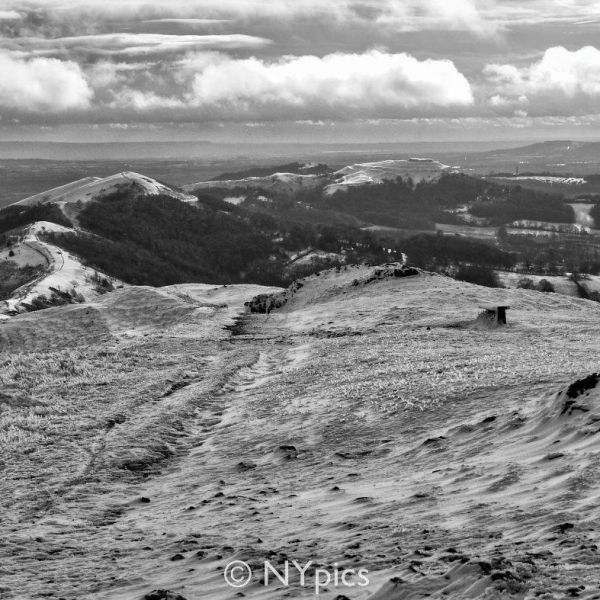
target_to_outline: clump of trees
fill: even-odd
[[[321,196],[321,192],[305,192],[304,200],[314,206],[352,215],[363,221],[373,224],[412,230],[435,230],[435,223],[458,223],[456,216],[446,211],[475,200],[491,186],[482,180],[455,174],[442,175],[437,181],[414,183],[410,178],[404,179],[400,177],[380,184],[352,187],[338,191],[330,196]]]
[[[68,227],[72,227],[72,224],[57,205],[52,203],[38,204],[32,206],[28,206],[12,205],[0,210],[0,234],[4,234],[9,231],[32,224],[37,221],[47,221]],[[6,236],[2,236],[0,243],[6,244]]]
[[[564,202],[563,196],[539,192],[518,186],[508,189],[495,190],[494,196],[488,199],[479,200],[470,207],[470,211],[474,216],[488,219],[492,225],[498,225],[510,223],[519,220],[542,221],[564,223],[575,223],[575,217],[573,208]]]
[[[514,253],[507,252],[487,243],[462,236],[420,234],[406,239],[405,246],[409,264],[426,269],[437,271],[462,265],[477,265],[493,269],[505,269],[513,267],[516,263],[517,257]]]
[[[494,288],[499,288],[503,287],[494,271],[488,267],[477,265],[461,265],[456,273],[455,278],[458,280],[483,286]]]
[[[77,292],[75,288],[65,291],[56,288],[50,287],[50,295],[41,294],[35,297],[28,303],[22,303],[22,306],[29,312],[41,310],[48,308],[70,304],[83,303],[85,300],[81,293]]]
[[[133,190],[124,188],[85,206],[78,217],[80,224],[92,234],[48,233],[43,238],[76,254],[92,267],[128,283],[159,286],[185,282],[235,283],[247,282],[268,285],[288,285],[294,277],[339,264],[343,256],[347,262],[382,262],[388,259],[390,249],[369,232],[344,224],[317,224],[296,221],[279,212],[257,211],[225,203],[218,198],[202,194],[196,207],[165,196],[140,196]],[[339,255],[339,259],[318,259],[308,264],[296,267],[291,263],[290,254],[309,250],[318,250]]]
[[[542,279],[537,282],[537,284],[530,278],[525,277],[520,279],[516,287],[520,289],[525,289],[548,293],[554,293],[555,289],[551,282],[546,279]]]
[[[44,268],[40,266],[34,266],[28,265],[20,268],[14,261],[4,261],[0,263],[0,300],[4,300],[10,297],[13,292],[18,288],[30,282],[43,273]]]

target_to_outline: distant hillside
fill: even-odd
[[[198,209],[167,196],[151,197],[133,194],[129,189],[116,191],[89,205],[79,214],[80,227],[94,235],[57,234],[50,236],[54,241],[81,256],[88,262],[129,282],[139,284],[165,285],[190,281],[225,283],[239,279],[240,275],[254,260],[268,256],[274,249],[268,237],[252,229],[238,217],[205,205]]]
[[[389,160],[367,163],[360,163],[347,166],[331,175],[333,182],[325,188],[325,193],[330,195],[338,191],[344,191],[351,187],[378,184],[400,178],[406,181],[410,179],[414,183],[437,181],[444,173],[454,172],[450,167],[432,159],[411,158],[407,160]]]
[[[53,203],[62,206],[74,203],[86,203],[102,195],[109,194],[121,186],[135,186],[142,193],[149,196],[164,195],[170,196],[186,202],[192,202],[196,200],[194,196],[175,190],[153,179],[134,172],[126,171],[105,178],[89,177],[60,186],[21,200],[12,205],[34,206],[38,204]]]
[[[286,164],[277,166],[257,167],[252,167],[244,170],[233,172],[226,172],[213,178],[212,181],[238,180],[253,177],[267,177],[275,173],[287,173],[307,175],[325,175],[332,172],[331,168],[327,165],[322,163],[305,163],[293,162]]]
[[[482,156],[519,158],[556,159],[563,159],[569,162],[580,159],[586,161],[596,161],[600,156],[600,142],[587,142],[563,140],[555,140],[536,143],[520,147],[495,150],[481,153]]]
[[[388,255],[371,234],[352,227],[315,225],[290,221],[267,214],[229,205],[219,199],[208,196],[200,197],[196,205],[187,204],[166,196],[150,197],[136,195],[124,188],[85,207],[79,215],[80,226],[89,234],[51,234],[50,240],[82,257],[87,263],[133,284],[164,285],[187,282],[225,283],[258,282],[271,285],[289,283],[298,273],[293,267],[294,257],[311,250],[331,253],[341,260],[354,260],[353,252],[359,252],[358,260],[384,260]],[[309,273],[320,267],[307,265]]]
[[[283,172],[272,172],[266,176],[254,176],[237,179],[226,179],[213,180],[185,185],[183,189],[191,194],[215,190],[229,190],[237,193],[238,190],[250,190],[279,195],[290,196],[299,191],[307,189],[316,190],[320,193],[324,186],[328,184],[330,180],[328,175],[303,174]]]
[[[488,268],[511,268],[520,260],[540,262],[534,241],[500,248],[493,230],[484,242],[469,241],[471,223],[495,227],[519,221],[573,224],[574,210],[562,197],[523,188],[512,188],[459,173],[431,158],[358,163],[329,174],[274,173],[266,177],[200,182],[181,191],[130,170],[102,178],[90,176],[27,198],[0,211],[0,244],[5,260],[17,264],[6,268],[13,287],[27,282],[27,277],[51,281],[66,260],[70,265],[71,278],[44,285],[47,294],[57,286],[78,299],[78,288],[104,292],[89,281],[95,270],[101,279],[129,284],[158,286],[190,282],[231,284],[238,283],[285,286],[295,278],[337,265],[404,260],[406,256],[431,270],[456,269],[476,265]],[[444,225],[463,229],[459,242],[444,235],[432,240],[417,235],[438,230]],[[45,269],[44,273],[14,271],[29,265]],[[297,168],[320,170],[322,165],[294,163]]]
[[[245,188],[277,193],[291,194],[306,189],[317,189],[326,194],[331,194],[357,186],[376,185],[399,178],[417,183],[424,181],[435,181],[444,173],[452,170],[448,166],[431,159],[414,159],[388,160],[366,163],[353,164],[334,172],[326,165],[310,163],[306,164],[293,163],[276,167],[260,167],[232,173],[226,173],[209,181],[195,183],[184,186],[185,191],[192,193],[202,190],[218,188],[231,189]]]

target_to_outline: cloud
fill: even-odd
[[[286,56],[272,62],[257,58],[234,59],[222,54],[202,54],[181,62],[177,80],[188,85],[176,102],[173,97],[164,98],[163,104],[171,108],[184,108],[199,119],[258,120],[338,119],[347,120],[357,116],[394,117],[460,112],[474,102],[469,83],[450,60],[419,60],[407,54],[389,54],[374,50],[363,54],[333,54],[322,57],[312,56]],[[124,90],[116,104],[122,107],[132,105],[139,110],[149,110],[161,106],[161,100],[153,93],[139,95],[139,90]]]
[[[56,38],[52,39],[22,38],[11,43],[14,49],[19,48],[24,52],[30,51],[36,54],[54,54],[83,53],[107,56],[132,56],[195,51],[208,48],[221,50],[245,48],[256,49],[272,43],[264,38],[239,34],[221,35],[180,35],[133,33],[115,33],[111,34],[87,35]]]
[[[530,115],[546,115],[583,114],[587,112],[596,112],[600,96],[600,50],[591,46],[584,47],[574,51],[558,46],[546,50],[540,60],[522,68],[511,64],[490,64],[485,67],[484,72],[489,88],[489,103],[500,112],[524,110]]]
[[[15,58],[6,52],[0,51],[0,71],[3,75],[0,79],[0,108],[18,112],[40,112],[44,111],[59,112],[76,109],[89,109],[93,93],[87,83],[79,66],[75,62],[44,58],[37,58],[27,61]]]
[[[593,47],[593,28],[575,23],[600,19],[600,0],[328,0],[16,0],[0,0],[0,60],[4,78],[0,83],[0,106],[6,116],[21,115],[24,122],[83,120],[95,123],[172,121],[248,123],[286,121],[333,123],[337,121],[431,118],[527,118],[593,114],[600,102],[600,51]],[[572,23],[569,29],[555,24]]]
[[[116,18],[154,21],[177,20],[181,22],[193,20],[208,22],[212,20],[233,20],[248,22],[262,22],[266,19],[281,22],[288,22],[299,18],[320,20],[326,18],[335,23],[369,22],[378,27],[386,26],[398,31],[415,31],[427,29],[447,29],[473,31],[477,33],[487,32],[497,27],[494,13],[488,14],[499,3],[493,0],[384,0],[273,0],[171,0],[167,3],[162,0],[53,0],[4,0],[17,9],[25,5],[32,11],[47,11],[47,19],[63,19],[77,15],[86,15],[97,21]]]
[[[446,0],[427,0],[419,2],[406,0],[402,2],[395,2],[391,1],[378,3],[374,2],[370,3],[372,8],[379,11],[375,19],[376,24],[385,25],[400,31],[444,30],[467,31],[473,32],[479,35],[494,33],[502,26],[499,22],[486,13],[484,4],[490,5],[490,2],[483,2],[476,0],[454,0],[450,3]]]
[[[0,84],[0,107],[8,107],[14,115],[29,115],[35,122],[41,110],[46,120],[74,120],[94,122],[186,121],[205,122],[226,121],[239,123],[285,121],[349,121],[356,118],[410,118],[420,116],[462,115],[473,106],[474,98],[469,82],[450,60],[419,60],[405,53],[394,54],[373,50],[361,54],[337,53],[324,56],[287,56],[276,59],[250,58],[235,58],[220,52],[202,52],[184,56],[176,61],[95,61],[82,68],[75,62],[44,57],[26,60],[4,52],[0,54],[0,70],[9,74]],[[78,109],[78,114],[65,113],[66,109]]]
[[[394,54],[373,50],[361,54],[337,53],[324,56],[287,56],[276,59],[250,58],[235,58],[220,52],[202,52],[184,56],[177,61],[131,62],[95,61],[83,69],[73,62],[47,58],[19,59],[4,53],[0,68],[12,75],[0,83],[0,104],[24,113],[48,110],[56,114],[69,108],[88,109],[85,119],[102,121],[177,120],[250,122],[284,120],[345,120],[356,118],[407,118],[432,115],[459,115],[472,106],[474,101],[470,84],[450,60],[419,60],[405,53]]]
[[[8,11],[2,10],[0,10],[0,21],[4,20],[8,21],[17,20],[21,19],[22,15],[18,12],[13,10]]]
[[[195,26],[198,25],[203,26],[217,24],[223,24],[231,22],[229,19],[211,19],[189,18],[158,18],[156,19],[147,19],[142,22],[145,23],[152,23],[171,24]]]

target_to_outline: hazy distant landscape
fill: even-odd
[[[0,173],[2,180],[0,207],[20,199],[89,175],[107,176],[119,171],[129,170],[144,173],[153,178],[178,186],[197,181],[208,180],[223,173],[255,166],[267,167],[293,161],[325,163],[336,169],[350,163],[417,157],[435,158],[446,164],[459,166],[464,172],[479,175],[502,173],[529,172],[579,176],[600,172],[600,145],[587,143],[577,144],[565,141],[519,147],[517,142],[464,142],[430,143],[298,145],[290,144],[229,145],[180,143],[77,144],[45,143],[20,143],[0,142]],[[31,177],[31,170],[35,168],[35,177]]]

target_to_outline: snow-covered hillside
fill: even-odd
[[[286,591],[275,578],[267,585],[261,568],[266,559],[282,573],[285,558],[332,568],[365,568],[369,582],[361,589],[330,584],[319,598],[366,600],[501,600],[597,598],[600,508],[598,501],[600,398],[596,303],[555,294],[484,288],[432,274],[378,279],[375,269],[366,266],[327,271],[305,279],[285,305],[267,314],[244,314],[244,303],[271,290],[257,287],[189,285],[164,288],[131,287],[109,294],[86,306],[75,305],[18,316],[0,325],[2,478],[0,525],[3,599],[66,598],[93,600],[191,599],[230,600],[238,595],[269,600],[314,598],[314,581],[302,588],[297,574]],[[233,560],[246,561],[255,570],[243,592],[232,591],[222,573]],[[506,327],[485,326],[478,318],[482,304],[511,306]]]
[[[78,300],[88,301],[98,296],[98,281],[91,278],[109,279],[104,275],[84,266],[78,258],[41,239],[40,234],[47,232],[62,233],[78,231],[78,215],[83,205],[118,190],[123,186],[135,186],[140,193],[149,196],[166,195],[186,203],[197,201],[195,196],[171,188],[153,179],[132,171],[125,171],[105,178],[95,177],[88,177],[51,189],[16,202],[12,206],[26,207],[49,203],[55,203],[76,227],[71,229],[46,221],[38,222],[31,225],[22,233],[12,232],[11,238],[17,238],[16,242],[0,251],[0,260],[9,260],[16,263],[19,267],[34,266],[41,266],[45,269],[44,273],[35,280],[17,289],[9,299],[0,306],[0,314],[22,312],[34,299],[42,297],[50,298],[58,289],[62,293],[74,294]]]
[[[74,293],[80,300],[89,301],[99,296],[98,279],[112,280],[105,275],[83,265],[78,258],[56,246],[43,241],[40,236],[45,233],[75,233],[75,229],[64,227],[51,222],[39,221],[28,227],[17,243],[0,251],[0,261],[5,260],[14,261],[20,268],[29,265],[42,265],[46,269],[41,276],[17,289],[9,299],[0,304],[0,314],[23,312],[33,300],[42,296],[50,298],[56,290],[66,293]],[[112,279],[113,285],[124,285],[119,281]]]
[[[411,178],[415,184],[424,181],[432,181],[438,179],[443,173],[451,170],[452,168],[432,159],[420,159],[413,158],[406,160],[386,160],[377,162],[353,164],[343,168],[333,174],[334,182],[326,187],[325,194],[332,194],[339,190],[344,190],[348,187],[381,183],[387,180],[393,180],[399,177],[403,179]]]
[[[145,195],[167,195],[185,202],[192,202],[196,200],[195,196],[175,190],[153,179],[131,171],[126,171],[105,178],[89,177],[43,192],[14,203],[14,205],[32,206],[41,203],[56,203],[62,206],[68,203],[80,202],[85,203],[114,191],[121,186],[134,184],[140,187]]]
[[[388,180],[393,180],[399,177],[406,179],[410,177],[415,183],[422,181],[432,181],[438,179],[442,173],[452,171],[452,167],[431,159],[412,158],[407,160],[389,160],[367,163],[359,163],[347,166],[330,175],[306,175],[291,173],[274,173],[266,177],[250,177],[242,179],[198,182],[184,186],[184,190],[188,192],[195,192],[217,188],[234,190],[241,188],[258,189],[280,193],[293,193],[303,189],[316,189],[323,188],[326,194],[332,194],[336,191],[346,189],[350,186],[354,186],[378,184]]]
[[[556,184],[576,186],[580,186],[586,184],[587,182],[584,178],[580,177],[557,176],[535,175],[524,175],[520,176],[516,175],[515,176],[505,177],[497,177],[498,179],[502,179],[519,182],[527,182],[527,181],[543,183],[552,185]]]
[[[307,175],[291,173],[275,173],[266,177],[250,177],[242,179],[232,180],[225,180],[198,182],[187,185],[182,188],[187,192],[195,192],[217,188],[233,190],[237,188],[241,188],[258,189],[270,192],[289,194],[302,189],[316,189],[325,185],[329,181],[328,177],[320,175]]]

